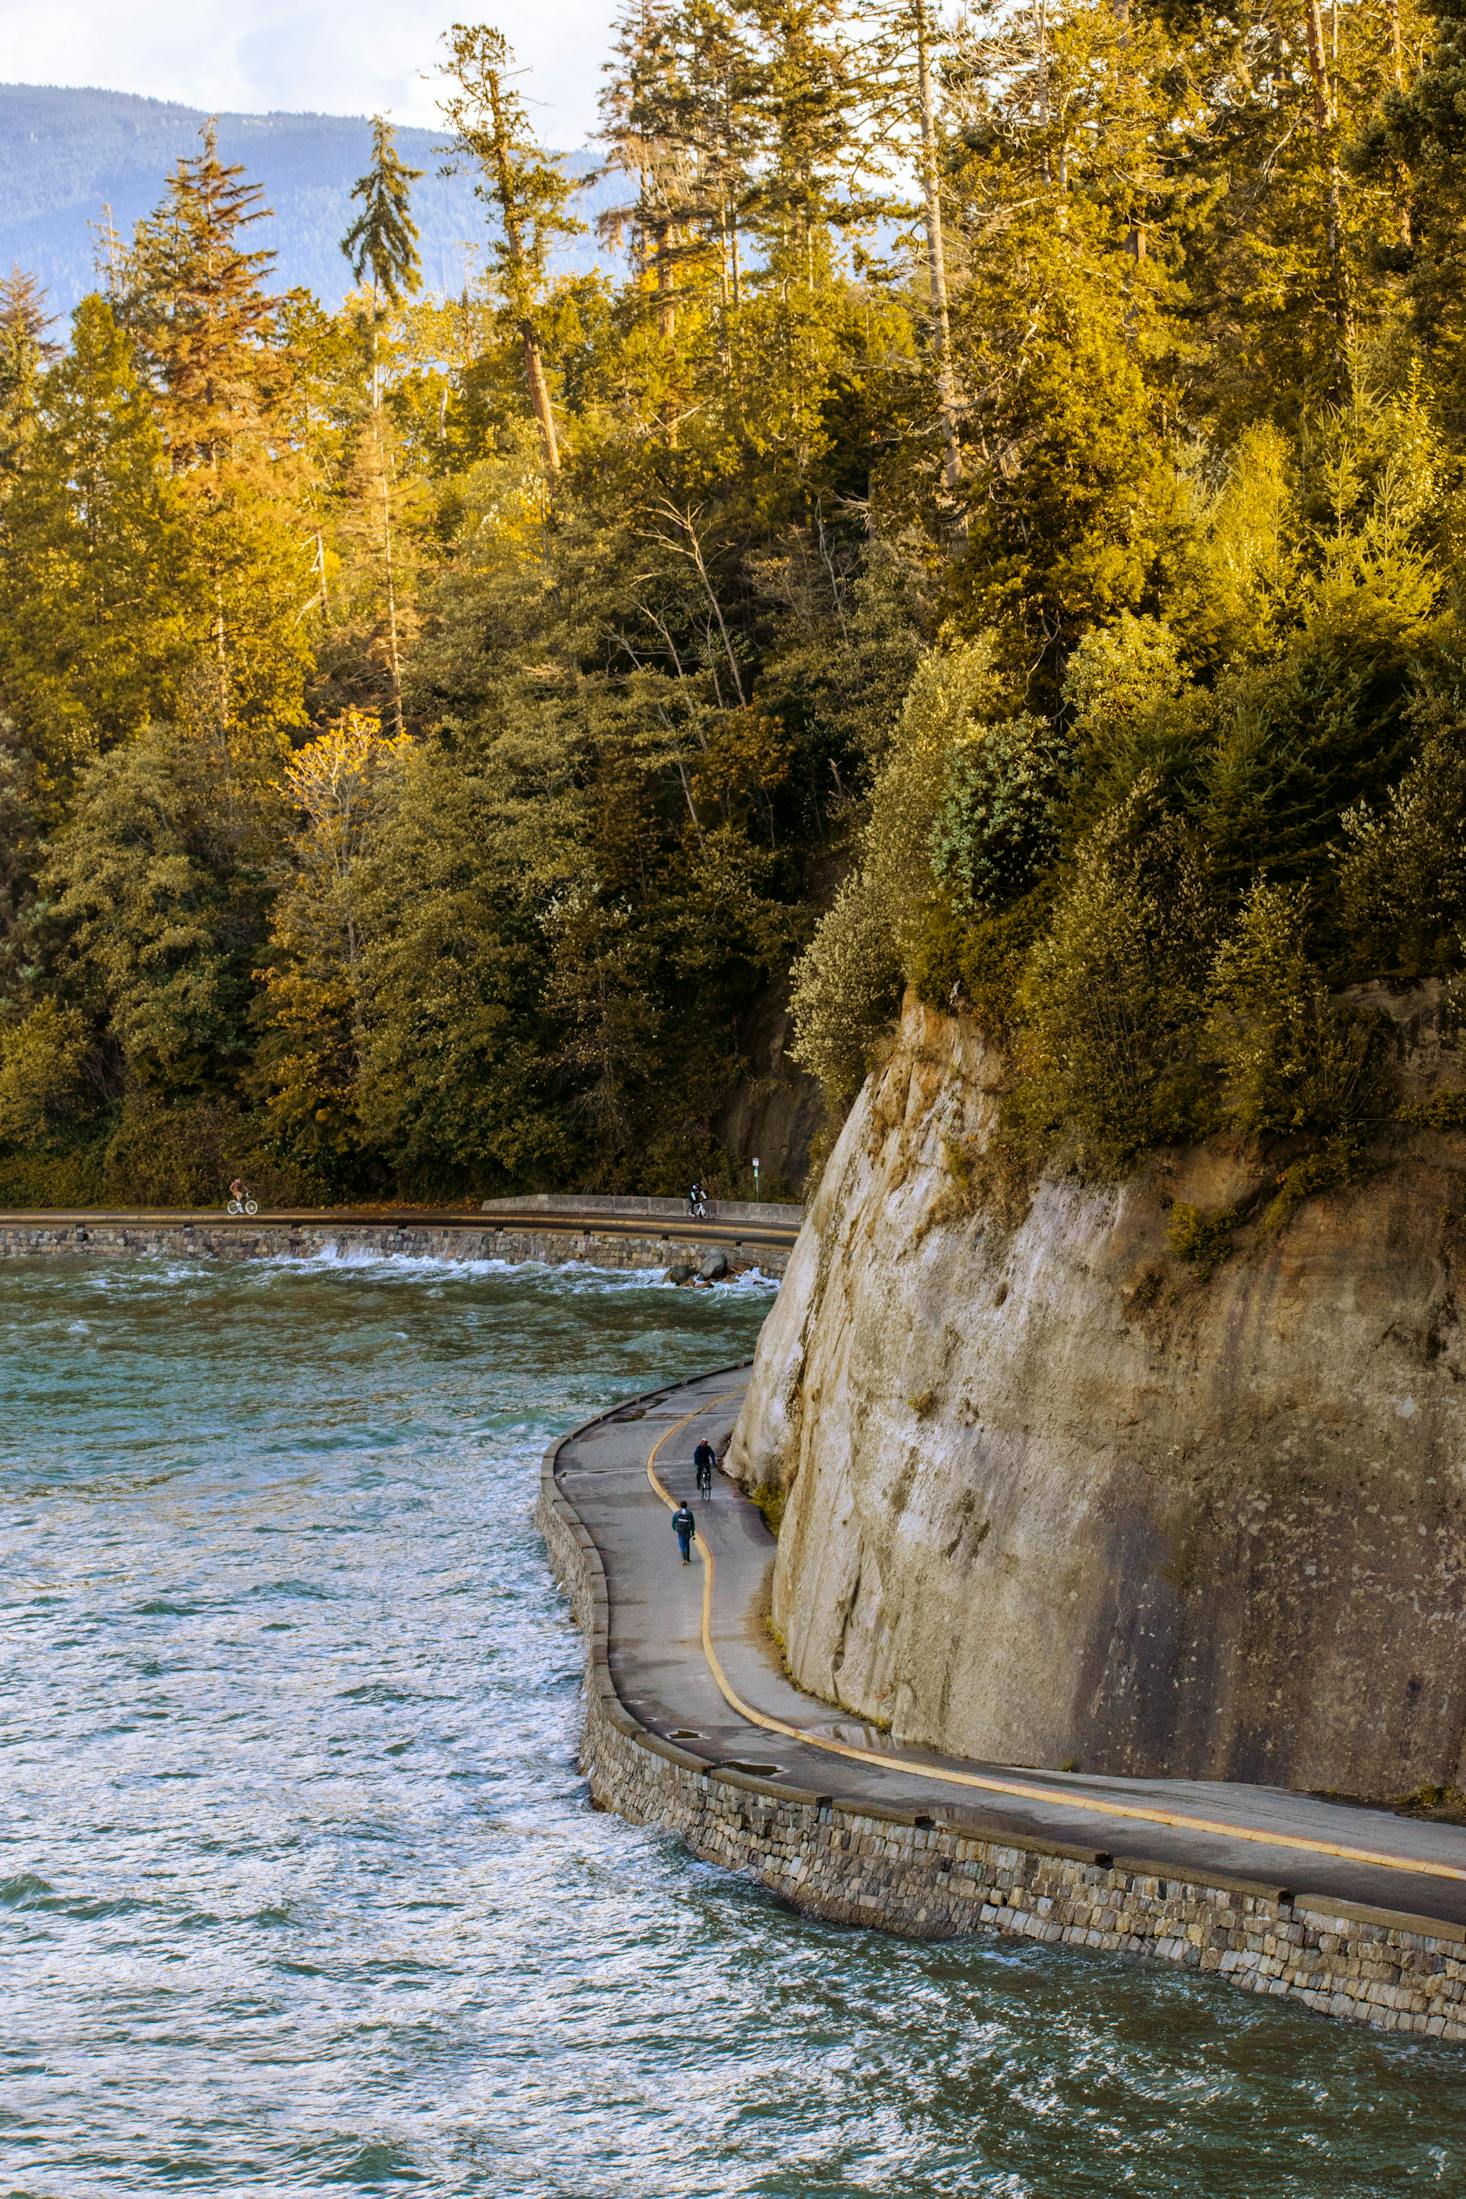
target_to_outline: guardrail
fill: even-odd
[[[686,1199],[627,1196],[581,1196],[535,1193],[513,1198],[500,1198],[482,1201],[483,1213],[599,1215],[671,1221],[689,1218]],[[708,1221],[756,1223],[798,1229],[804,1218],[803,1206],[771,1202],[708,1200],[706,1211]]]

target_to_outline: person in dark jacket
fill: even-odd
[[[713,1475],[716,1464],[716,1454],[710,1442],[705,1438],[697,1444],[693,1456],[697,1485],[701,1495],[711,1496]]]
[[[672,1521],[677,1537],[683,1564],[691,1563],[691,1545],[696,1532],[694,1514],[684,1500],[673,1513]]]

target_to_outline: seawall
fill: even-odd
[[[576,1262],[612,1269],[659,1269],[682,1263],[695,1266],[711,1254],[723,1253],[735,1270],[753,1266],[772,1276],[783,1275],[789,1250],[782,1244],[734,1240],[724,1231],[706,1238],[603,1228],[572,1223],[416,1223],[279,1220],[226,1221],[221,1218],[174,1218],[26,1217],[13,1214],[0,1219],[0,1257],[86,1256],[145,1253],[235,1260],[287,1256],[306,1258],[329,1251],[463,1261],[496,1259],[512,1263],[536,1261],[552,1265]]]
[[[1297,1898],[1278,1881],[1181,1875],[1172,1867],[1044,1841],[980,1837],[939,1813],[862,1805],[706,1760],[649,1729],[619,1698],[611,1666],[609,1585],[601,1551],[556,1476],[561,1450],[585,1431],[576,1429],[545,1454],[537,1516],[552,1564],[586,1638],[586,1714],[580,1757],[595,1802],[631,1821],[675,1832],[703,1859],[747,1873],[793,1906],[828,1920],[941,1939],[986,1929],[1033,1940],[1172,1963],[1357,2024],[1416,2036],[1466,2042],[1466,1926],[1313,1897]]]

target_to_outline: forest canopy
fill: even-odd
[[[484,201],[484,278],[453,298],[422,292],[409,167],[379,123],[344,247],[356,287],[338,312],[273,284],[257,187],[204,136],[130,238],[106,238],[96,288],[62,331],[23,270],[0,281],[0,1201],[205,1200],[241,1168],[282,1197],[463,1196],[532,1185],[651,1189],[736,1178],[729,1101],[765,1073],[783,1012],[838,1115],[907,987],[976,1014],[1007,1041],[1024,1135],[1108,1167],[1148,1143],[1215,1129],[1335,1137],[1369,1106],[1369,1060],[1347,987],[1455,972],[1466,922],[1466,696],[1461,551],[1466,413],[1466,3],[1293,0],[1220,13],[1179,0],[1046,0],[950,15],[926,0],[638,0],[620,22],[603,101],[605,269],[557,275],[556,245],[577,228],[566,173],[537,142],[512,54],[490,26],[457,25],[441,51],[444,153]]]

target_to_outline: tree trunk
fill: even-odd
[[[374,434],[381,493],[385,587],[390,688],[394,733],[399,740],[404,734],[396,589],[390,470],[380,426],[381,413],[378,405],[374,415]]]
[[[520,323],[526,373],[532,407],[540,432],[547,476],[552,485],[558,478],[560,463],[553,409],[536,326],[531,316],[525,314]]]
[[[511,274],[511,305],[517,309],[530,402],[540,432],[547,479],[553,489],[560,470],[558,443],[551,400],[533,308],[532,287],[523,242],[519,209],[515,195],[508,131],[498,73],[490,72],[486,78],[493,128],[493,149],[504,234]]]
[[[214,578],[214,614],[212,638],[214,646],[218,729],[221,736],[227,735],[230,715],[230,686],[227,633],[222,580],[216,571]]]
[[[949,302],[940,193],[936,107],[930,48],[928,0],[914,0],[921,121],[922,173],[930,293],[936,342],[938,399],[944,437],[944,479],[949,492],[955,489],[961,477],[961,458],[952,359]]]
[[[1340,366],[1344,368],[1349,316],[1346,273],[1343,254],[1342,177],[1338,151],[1335,107],[1328,67],[1320,0],[1306,0],[1306,39],[1315,134],[1326,165],[1326,236],[1331,280],[1340,335]]]
[[[671,223],[658,221],[655,231],[654,258],[657,301],[658,333],[662,341],[669,342],[676,334],[676,295],[673,265],[673,245],[675,240]]]
[[[373,445],[381,497],[390,690],[394,731],[399,740],[404,736],[395,573],[394,543],[389,460],[383,432],[383,408],[379,345],[378,301],[375,280],[372,297],[373,313],[370,396]]]

